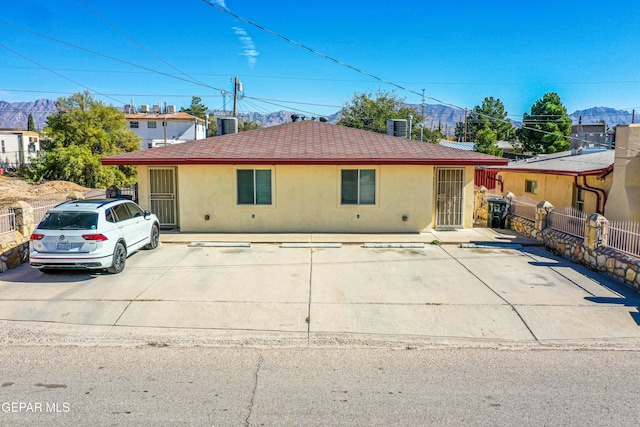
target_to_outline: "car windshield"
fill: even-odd
[[[94,212],[48,212],[38,226],[39,229],[50,230],[67,230],[71,229],[84,230],[94,230],[97,228],[98,218],[98,214]]]

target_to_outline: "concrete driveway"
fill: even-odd
[[[71,272],[46,275],[26,265],[0,275],[0,341],[89,344],[140,343],[163,344],[336,345],[410,345],[553,346],[557,345],[640,348],[640,294],[612,279],[553,256],[540,247],[506,248],[463,248],[456,244],[429,244],[433,236],[409,242],[395,236],[400,243],[367,248],[359,244],[326,245],[307,243],[286,247],[273,243],[253,243],[248,247],[218,246],[203,239],[193,245],[185,241],[162,244],[156,251],[142,251],[129,257],[125,271],[116,275]]]

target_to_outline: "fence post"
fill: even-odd
[[[585,223],[584,245],[588,251],[593,251],[601,246],[605,237],[604,232],[604,224],[609,222],[606,218],[600,214],[594,213],[588,217]]]
[[[31,234],[35,228],[34,210],[31,205],[23,201],[16,201],[12,206],[15,213],[15,218],[16,230],[24,236],[28,238]]]
[[[516,196],[511,192],[507,192],[507,194],[503,197],[506,198],[508,200],[509,212],[511,213],[514,200],[516,199]]]
[[[552,204],[547,201],[542,201],[537,204],[536,208],[535,217],[535,227],[538,232],[542,232],[547,226],[547,220],[548,214],[555,208]]]

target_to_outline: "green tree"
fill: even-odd
[[[260,129],[261,127],[259,123],[250,121],[245,121],[243,120],[238,122],[238,132]]]
[[[34,119],[32,114],[29,114],[28,119],[27,130],[30,131],[36,131]]]
[[[180,111],[185,112],[192,115],[200,118],[205,119],[208,108],[202,103],[202,99],[197,96],[193,96],[190,106],[187,108],[181,107]]]
[[[455,140],[459,142],[466,142],[465,123],[463,122],[457,122],[455,127],[454,134]]]
[[[530,114],[525,113],[523,117],[523,125],[519,132],[519,136],[525,151],[530,151],[534,153],[554,153],[568,150],[570,146],[570,135],[572,122],[567,113],[567,109],[562,103],[558,94],[550,91],[532,105]]]
[[[370,93],[355,93],[353,98],[345,104],[341,110],[341,117],[337,124],[344,126],[372,131],[380,133],[386,133],[386,121],[389,119],[408,119],[410,115],[413,116],[412,139],[419,139],[420,135],[420,124],[424,118],[412,108],[407,106],[404,98],[400,98],[393,92],[386,92],[378,90],[374,96]],[[435,143],[443,136],[439,131],[423,128],[423,141]]]
[[[124,114],[119,110],[94,99],[88,91],[74,94],[67,98],[59,98],[57,104],[58,112],[48,117],[43,134],[49,139],[43,159],[25,174],[25,178],[35,181],[45,179],[68,180],[87,187],[100,188],[113,184],[134,183],[136,178],[136,169],[131,166],[102,166],[99,158],[138,150],[140,138],[128,129]]]
[[[485,97],[480,106],[475,106],[469,113],[466,120],[466,141],[476,141],[478,137],[478,132],[483,129],[490,129],[496,134],[497,140],[511,140],[515,138],[516,134],[515,129],[507,117],[508,115],[501,100],[491,97]],[[465,122],[457,122],[455,134],[457,140],[463,140],[465,132]]]
[[[485,128],[479,130],[476,135],[476,140],[474,146],[474,150],[478,152],[492,155],[501,157],[504,151],[496,145],[498,140],[496,131],[489,128]]]

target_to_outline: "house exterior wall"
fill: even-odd
[[[435,212],[434,178],[436,168],[431,166],[388,165],[245,165],[181,165],[176,168],[178,216],[180,232],[347,232],[352,233],[417,232],[430,230],[434,224]],[[268,169],[272,171],[273,204],[268,206],[260,205],[236,205],[236,169]],[[376,169],[376,205],[340,205],[341,169]],[[473,213],[474,167],[464,167],[464,227],[473,227]],[[138,176],[139,202],[146,209],[150,208],[148,166],[138,166]]]
[[[4,168],[11,167],[18,167],[25,164],[29,164],[36,159],[40,151],[40,138],[38,132],[28,131],[9,131],[7,132],[0,132],[0,167]]]
[[[133,119],[127,119],[129,129],[142,139],[140,143],[141,149],[145,150],[150,148],[149,144],[156,146],[160,145],[157,141],[161,140],[164,146],[165,135],[163,124],[164,122],[162,118],[137,118]],[[166,119],[167,128],[166,137],[167,145],[180,142],[206,138],[206,132],[204,123],[198,122],[192,119],[187,120],[173,119]],[[131,122],[138,122],[138,128],[131,128]],[[148,122],[155,122],[155,128],[149,128]],[[155,139],[157,144],[152,144]]]
[[[611,220],[640,221],[640,124],[619,125],[616,132],[616,142],[614,168],[614,180],[606,207],[606,217]]]
[[[503,185],[503,194],[511,192],[518,197],[528,197],[538,202],[545,200],[557,207],[574,206],[574,188],[574,176],[536,173],[516,172],[512,172],[503,170],[497,174],[502,177]],[[612,182],[612,175],[610,174],[602,179],[596,176],[587,176],[587,185],[604,190],[608,193]],[[591,214],[597,212],[597,195],[591,191],[583,190],[584,202],[584,213]],[[536,194],[529,193],[525,192],[525,184],[526,180],[537,181],[538,185]],[[578,176],[578,184],[583,187],[583,178]]]

